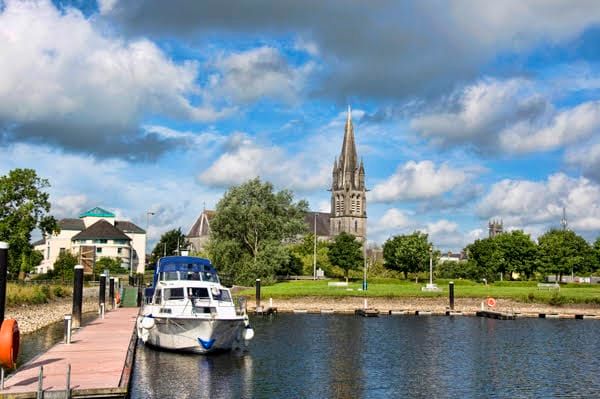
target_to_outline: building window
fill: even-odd
[[[66,249],[64,248],[59,248],[59,255],[61,255],[65,253]]]
[[[101,247],[97,247],[96,249],[96,253],[98,254],[102,253],[102,249]]]
[[[359,231],[358,230],[358,225],[357,221],[354,222],[355,232]]]
[[[117,239],[118,240],[113,240],[114,244],[119,244],[123,245],[127,243],[127,240]]]
[[[94,243],[99,243],[106,244],[108,240],[106,239],[96,239],[95,238]]]
[[[122,248],[117,248],[117,252],[118,254],[122,254]]]
[[[341,231],[341,221],[339,221],[338,224],[338,232]]]

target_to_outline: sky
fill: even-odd
[[[167,230],[180,227],[186,234],[204,207],[212,210],[227,189],[257,176],[308,201],[312,210],[329,212],[332,166],[341,149],[347,108],[351,105],[358,155],[364,160],[367,186],[368,240],[380,244],[393,235],[424,231],[438,249],[458,251],[473,240],[486,237],[488,221],[502,219],[506,230],[522,229],[535,239],[549,229],[559,226],[564,207],[570,228],[592,242],[600,235],[600,1],[508,0],[500,2],[464,1],[252,0],[171,0],[26,1],[0,0],[0,171],[2,175],[15,168],[31,168],[48,181],[52,213],[58,218],[71,217],[99,205],[147,229],[152,244]]]

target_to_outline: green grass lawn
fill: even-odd
[[[425,285],[425,281],[418,282],[392,279],[373,279],[369,281],[366,293],[359,289],[363,286],[361,281],[351,281],[348,287],[328,287],[328,281],[289,281],[261,287],[262,298],[289,298],[310,296],[329,297],[364,296],[373,297],[448,297],[448,280],[436,280],[437,285],[442,288],[444,292],[436,293],[422,292],[421,287]],[[485,285],[466,280],[455,280],[455,298],[484,298],[490,296],[496,298],[505,298],[525,302],[537,302],[555,305],[574,303],[600,304],[600,284],[592,285],[585,285],[569,284],[561,286],[560,291],[554,290],[538,290],[536,282],[501,282]],[[252,297],[255,289],[240,291],[240,295]]]

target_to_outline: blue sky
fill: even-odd
[[[368,239],[381,245],[389,236],[419,230],[428,232],[441,250],[459,250],[474,239],[486,236],[489,219],[502,219],[507,229],[523,229],[535,238],[558,223],[565,206],[570,227],[591,241],[600,235],[600,4],[596,1],[411,2],[381,1],[374,6],[362,1],[170,1],[0,1],[0,174],[17,167],[30,167],[49,180],[53,213],[58,217],[71,217],[98,205],[146,227],[146,211],[156,212],[148,225],[151,241],[170,228],[188,230],[204,206],[213,208],[226,189],[256,176],[294,192],[297,199],[307,199],[314,210],[328,211],[330,178],[334,157],[339,154],[347,106],[351,104],[359,155],[364,159],[368,186]]]

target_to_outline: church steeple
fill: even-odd
[[[331,204],[330,229],[333,237],[344,231],[354,235],[362,240],[366,239],[366,196],[364,164],[361,160],[359,165],[352,120],[352,112],[349,105],[344,131],[344,136],[340,156],[334,160],[331,193],[332,191]]]

